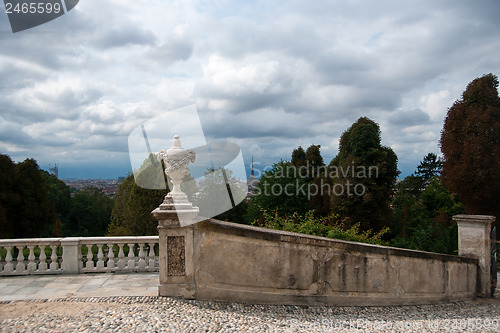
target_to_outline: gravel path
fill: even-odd
[[[500,301],[495,299],[460,302],[436,305],[388,307],[312,307],[298,306],[252,305],[186,300],[164,297],[93,297],[91,298],[70,298],[66,299],[0,302],[0,331],[5,332],[207,332],[440,332],[444,331],[457,332],[500,332]]]

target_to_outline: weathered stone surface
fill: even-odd
[[[471,257],[479,259],[478,290],[477,292],[479,297],[491,297],[491,287],[492,282],[490,269],[491,265],[491,228],[496,218],[492,216],[478,215],[455,215],[452,219],[458,223],[458,229],[459,255],[464,256]]]
[[[185,271],[185,236],[167,236],[167,272],[168,276],[184,276],[186,272]]]
[[[181,289],[186,291],[182,297],[215,300],[260,303],[322,305],[375,305],[424,304],[474,298],[476,294],[477,268],[478,259],[445,255],[350,242],[242,225],[210,219],[185,228],[163,228],[168,235],[192,234],[192,243],[186,238],[186,249],[192,246],[192,257],[186,252],[186,266],[192,268],[192,275],[168,277],[160,289],[160,296],[178,296]]]

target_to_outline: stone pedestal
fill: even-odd
[[[193,298],[195,294],[193,256],[193,221],[200,211],[190,203],[186,195],[181,189],[182,178],[190,173],[187,168],[188,162],[195,162],[195,152],[191,150],[184,150],[181,146],[180,137],[175,135],[170,149],[160,151],[157,156],[158,160],[165,162],[165,174],[171,178],[173,186],[172,191],[166,195],[163,202],[152,213],[158,221],[159,237],[159,296],[171,296],[189,298]]]
[[[458,223],[458,231],[459,255],[479,258],[478,281],[477,296],[482,297],[491,297],[491,285],[492,281],[491,276],[491,231],[492,225],[495,221],[495,217],[482,215],[455,215],[452,219]]]
[[[165,198],[164,202],[157,208],[152,213],[158,221],[159,239],[159,296],[170,296],[188,298],[193,298],[195,290],[194,285],[193,246],[193,225],[181,227],[180,221],[187,221],[197,216],[199,210],[188,203],[180,209],[176,210],[170,193]]]

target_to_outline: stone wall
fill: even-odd
[[[212,300],[260,303],[316,305],[378,305],[426,304],[475,298],[478,280],[478,259],[469,257],[453,256],[343,241],[230,223],[211,219],[186,227],[160,226],[160,295]]]

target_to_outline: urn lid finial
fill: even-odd
[[[172,147],[175,148],[182,148],[181,145],[180,139],[179,135],[174,135],[174,139],[172,143]]]

